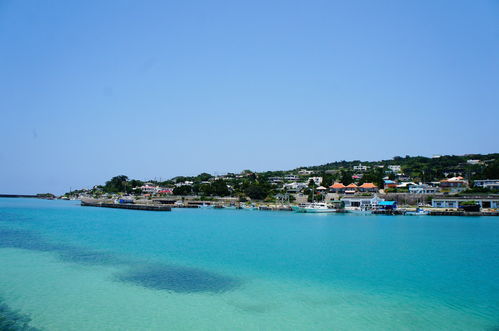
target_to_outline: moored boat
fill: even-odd
[[[336,212],[336,209],[332,208],[331,208],[325,203],[315,202],[317,203],[311,203],[304,206],[293,206],[292,208],[295,212],[314,213],[332,213]]]
[[[417,208],[416,211],[407,211],[403,214],[405,215],[412,216],[418,216],[429,215],[429,211],[425,210],[421,208]]]

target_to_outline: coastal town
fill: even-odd
[[[174,208],[219,208],[232,209],[291,210],[303,212],[341,212],[422,215],[499,215],[499,180],[497,154],[484,155],[416,157],[396,157],[390,161],[368,162],[338,162],[317,167],[303,167],[289,171],[255,172],[248,170],[220,175],[202,174],[190,177],[176,177],[165,181],[157,180],[143,181],[130,179],[125,176],[116,176],[101,186],[69,192],[59,198],[82,200],[83,205],[103,206],[132,209],[167,210]]]

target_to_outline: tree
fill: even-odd
[[[341,173],[340,177],[340,181],[345,185],[348,185],[352,183],[353,182],[352,175],[353,177],[353,173],[351,171],[347,170],[342,170]]]
[[[103,191],[107,193],[113,193],[126,192],[128,188],[131,192],[131,187],[128,187],[128,177],[124,175],[119,175],[121,176],[116,176],[111,179],[111,180],[107,181],[103,188]]]
[[[181,185],[183,186],[178,186],[173,189],[173,194],[175,195],[179,195],[183,196],[184,195],[188,195],[192,193],[192,187],[189,185]]]
[[[205,181],[207,181],[213,177],[211,174],[206,173],[202,173],[196,177],[196,180],[200,182]]]
[[[227,196],[231,193],[230,192],[224,180],[219,179],[219,180],[214,181],[211,185],[211,190],[213,195],[220,196]]]
[[[269,191],[266,187],[258,183],[251,183],[245,190],[245,194],[251,198],[252,199],[261,200],[265,199],[268,195]]]

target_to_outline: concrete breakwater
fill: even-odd
[[[171,207],[163,205],[157,205],[147,204],[149,205],[141,204],[120,204],[101,202],[97,202],[81,201],[81,206],[99,207],[110,208],[124,209],[135,210],[160,211],[171,211]]]
[[[428,215],[431,216],[499,216],[499,212],[469,212],[460,210],[448,211],[429,211]],[[390,215],[404,215],[407,210],[400,209],[395,210],[375,210],[372,212],[373,214]]]

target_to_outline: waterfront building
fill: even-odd
[[[344,201],[345,207],[353,208],[351,207],[364,209],[368,208],[369,209],[374,207],[378,205],[379,203],[380,202],[385,200],[380,198],[376,195],[372,196],[346,196],[340,199],[343,203]]]
[[[492,196],[475,196],[453,197],[448,197],[436,198],[432,199],[432,207],[439,208],[459,208],[460,204],[464,202],[474,202],[480,206],[480,208],[499,208],[499,195],[494,195]]]
[[[397,207],[397,202],[395,201],[380,201],[378,204],[378,208],[382,210],[395,210]]]

